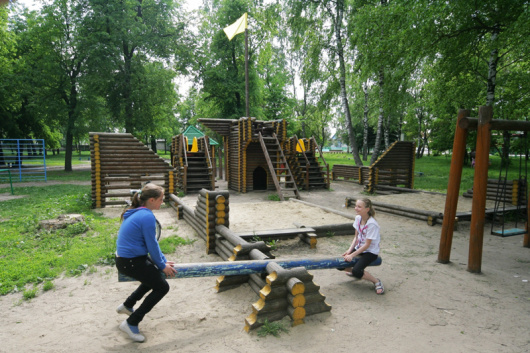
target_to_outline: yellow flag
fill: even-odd
[[[244,32],[247,27],[248,29],[247,17],[247,13],[246,13],[242,16],[235,22],[231,25],[223,29],[229,40],[230,40],[236,35]]]

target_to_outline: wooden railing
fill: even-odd
[[[329,165],[325,160],[324,156],[319,146],[314,137],[311,137],[310,140],[311,141],[313,142],[316,150],[318,150],[320,158],[321,158],[326,171],[325,174],[325,180],[327,187],[328,190],[330,186],[330,172]],[[318,158],[316,156],[316,152],[315,154],[315,158],[318,162]]]
[[[305,146],[302,146],[297,136],[295,134],[294,138],[296,139],[297,146],[301,147],[300,148],[300,150],[306,162],[306,166],[305,171],[306,169],[305,176],[305,180],[306,190],[309,190],[309,176],[310,166],[310,162],[305,152]],[[295,146],[295,150],[296,152],[296,148]]]

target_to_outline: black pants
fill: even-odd
[[[355,264],[352,269],[352,273],[353,277],[360,279],[364,276],[364,269],[371,263],[377,259],[378,255],[368,252],[366,252],[359,255],[358,256],[359,259]]]
[[[130,258],[116,257],[116,266],[119,272],[125,275],[132,277],[141,282],[140,286],[131,294],[123,304],[127,307],[133,308],[137,302],[143,298],[150,290],[151,292],[137,309],[130,316],[126,321],[133,326],[137,326],[143,319],[146,314],[151,311],[154,306],[167,294],[170,288],[168,283],[162,276],[157,268],[152,262],[148,260],[147,255],[134,258]]]

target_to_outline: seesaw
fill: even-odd
[[[330,257],[332,258],[292,259],[275,259],[248,261],[209,262],[205,263],[180,263],[173,266],[177,271],[175,278],[205,277],[216,276],[248,275],[267,272],[267,265],[270,263],[275,263],[285,269],[290,269],[299,267],[303,267],[307,270],[324,269],[341,269],[353,267],[359,258],[355,258],[350,262],[345,261],[342,257]],[[119,272],[118,277],[119,282],[125,282],[134,281],[136,280]],[[382,262],[382,258],[380,256],[368,266],[379,266]],[[161,272],[162,277],[166,276]]]

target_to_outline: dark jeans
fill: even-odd
[[[152,262],[148,260],[147,255],[134,258],[130,258],[116,257],[116,266],[119,272],[125,275],[132,277],[141,282],[140,286],[131,294],[123,304],[129,308],[133,308],[137,302],[143,298],[150,290],[151,292],[142,303],[129,317],[126,321],[133,326],[137,326],[143,319],[146,314],[151,311],[154,306],[167,294],[170,288],[166,280],[163,278],[158,269]]]

